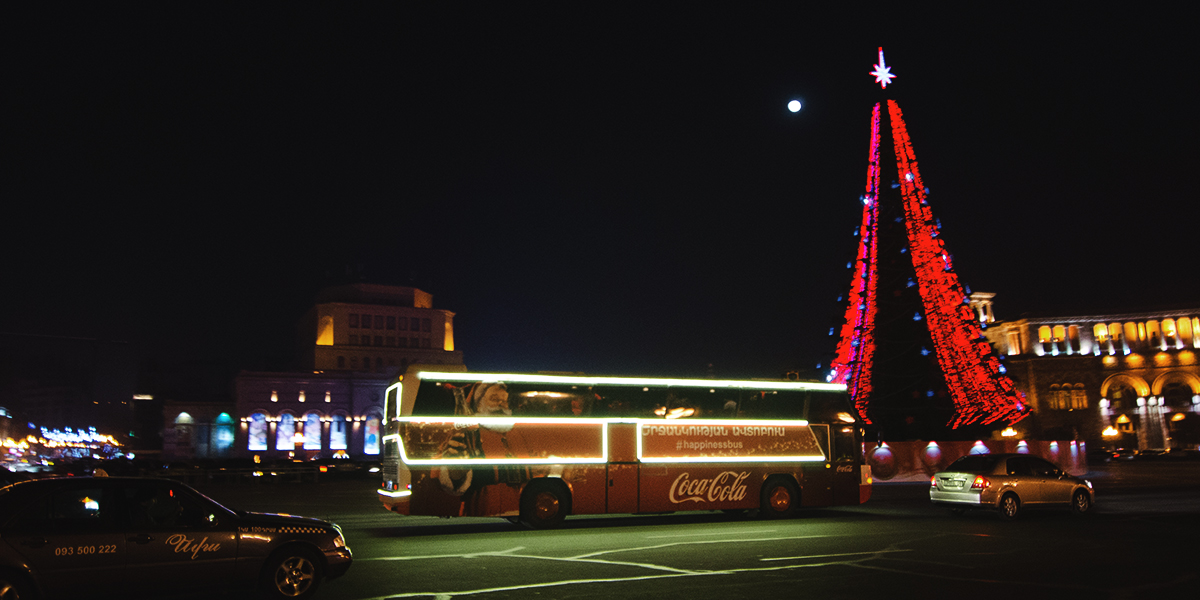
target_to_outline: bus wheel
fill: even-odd
[[[760,512],[768,518],[788,518],[794,515],[799,505],[800,495],[796,483],[790,477],[777,476],[768,479],[761,489]]]
[[[520,505],[520,520],[526,526],[535,529],[551,529],[559,527],[571,509],[571,500],[569,494],[561,483],[545,480],[536,480],[527,485],[522,495]]]

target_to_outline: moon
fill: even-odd
[[[788,103],[787,107],[791,112],[795,113],[802,109],[802,103],[798,100],[793,100]]]

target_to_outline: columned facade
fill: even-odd
[[[1025,427],[1035,427],[1052,437],[1065,435],[1100,442],[1111,447],[1135,447],[1141,449],[1196,448],[1200,441],[1200,324],[1200,308],[1182,310],[1032,318],[987,323],[986,336],[999,353],[1007,357],[1009,373],[1028,398],[1035,415]]]

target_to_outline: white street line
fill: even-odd
[[[749,535],[763,533],[774,533],[777,529],[771,529],[767,530],[742,530],[700,533],[646,536],[647,539],[673,538],[680,537],[693,537],[719,535],[747,534]]]
[[[816,558],[824,558],[844,556],[871,555],[898,552],[911,552],[911,549],[898,549],[896,550],[882,550],[829,554],[771,558],[763,558],[759,561],[802,560]]]

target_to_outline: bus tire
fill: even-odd
[[[559,527],[571,510],[571,500],[570,493],[561,482],[544,479],[539,479],[528,484],[522,494],[520,504],[520,522],[531,529],[553,529]]]
[[[760,513],[770,519],[789,518],[795,515],[800,503],[800,493],[796,482],[789,476],[775,476],[767,479],[761,489],[760,498]]]

